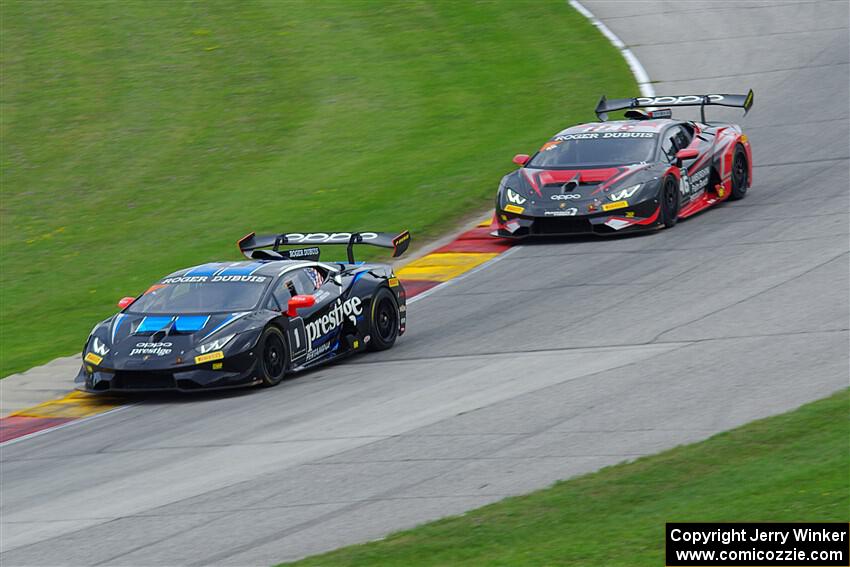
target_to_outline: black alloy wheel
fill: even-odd
[[[746,194],[749,185],[748,176],[748,167],[746,154],[743,148],[739,144],[736,148],[733,160],[732,169],[732,188],[730,196],[730,200],[738,200],[743,198]]]
[[[380,287],[373,297],[371,308],[371,335],[369,345],[370,350],[377,351],[388,349],[392,347],[398,336],[400,318],[398,305],[394,294],[385,287]]]
[[[269,326],[263,332],[259,340],[261,347],[259,355],[259,360],[260,370],[259,375],[264,386],[274,386],[281,382],[285,375],[287,363],[287,352],[285,339],[280,329],[274,326]]]
[[[676,223],[678,219],[679,205],[679,192],[678,181],[672,176],[668,176],[663,181],[661,196],[661,210],[662,222],[666,228],[672,228]]]

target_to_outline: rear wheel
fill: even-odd
[[[732,165],[732,187],[729,200],[738,200],[744,198],[748,189],[749,181],[748,177],[749,171],[746,154],[742,146],[738,145],[736,148]]]
[[[280,329],[274,326],[269,326],[263,332],[258,342],[260,346],[259,353],[259,375],[264,386],[274,386],[281,382],[285,375],[287,359],[287,352],[285,339]]]
[[[677,181],[673,176],[669,176],[663,179],[661,194],[661,212],[662,222],[666,228],[671,228],[676,224],[679,210],[679,190]]]
[[[369,345],[370,350],[379,351],[391,348],[398,337],[399,325],[399,308],[394,294],[385,287],[380,287],[373,297],[371,306],[370,327],[371,335]]]

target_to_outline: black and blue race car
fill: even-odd
[[[247,261],[207,263],[168,274],[137,297],[127,297],[118,302],[121,311],[95,326],[84,346],[82,366],[76,379],[77,388],[89,392],[216,389],[255,385],[274,386],[288,373],[312,367],[361,351],[389,349],[406,329],[406,296],[390,265],[354,262],[353,246],[366,244],[393,249],[393,258],[401,255],[411,243],[408,231],[397,234],[375,232],[309,233],[289,233],[266,236],[248,235],[237,242]],[[348,246],[348,262],[321,262],[319,245],[343,244]],[[289,249],[294,245],[308,245],[304,248]]]

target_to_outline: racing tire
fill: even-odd
[[[278,327],[271,325],[265,328],[258,341],[259,348],[258,353],[258,375],[265,387],[275,386],[283,380],[286,372],[288,354],[285,337]]]
[[[732,186],[729,200],[739,200],[745,198],[749,184],[749,178],[748,180],[749,171],[746,154],[742,146],[738,145],[735,150],[732,165],[731,186]]]
[[[677,180],[672,176],[668,176],[663,179],[660,195],[661,217],[661,222],[665,228],[672,228],[677,223],[680,204],[680,194]]]
[[[369,350],[374,351],[387,350],[393,346],[398,336],[400,316],[399,308],[394,294],[387,287],[380,287],[372,298],[370,314],[370,333]]]

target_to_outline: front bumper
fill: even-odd
[[[582,235],[608,235],[655,230],[663,226],[658,200],[652,199],[613,211],[602,211],[572,216],[553,216],[517,214],[497,209],[493,224],[494,229],[493,236],[518,239],[533,236]]]
[[[92,393],[176,391],[186,392],[235,388],[255,385],[261,383],[257,371],[257,362],[248,352],[212,363],[170,369],[116,368],[97,366],[84,362],[75,380],[75,389]]]

